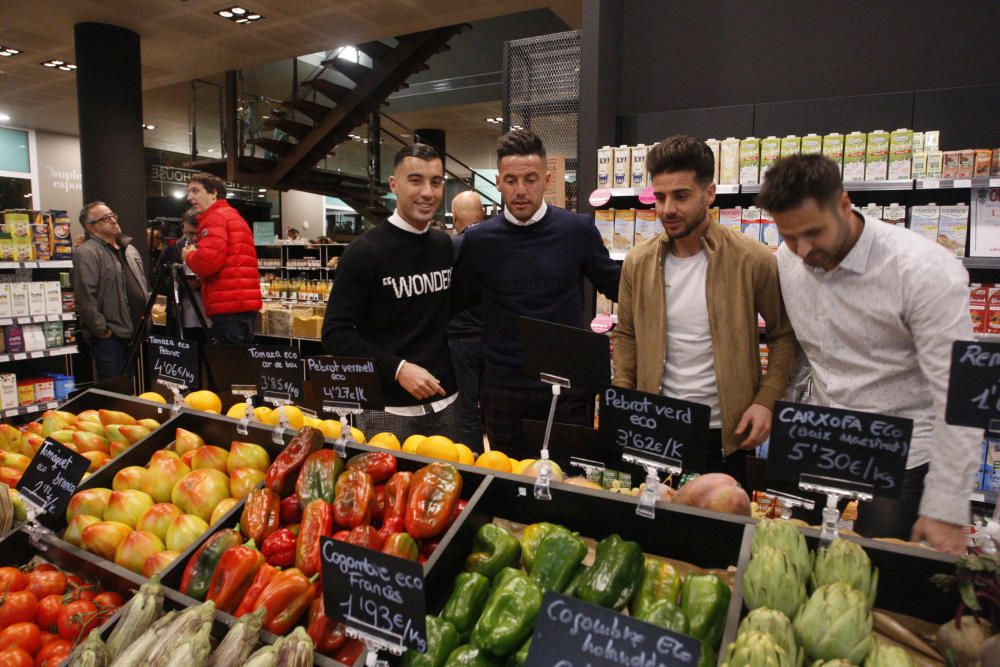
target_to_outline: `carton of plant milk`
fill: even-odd
[[[640,144],[631,148],[631,164],[630,173],[631,183],[630,187],[637,189],[645,188],[648,184],[647,180],[646,159],[649,147],[644,144]]]
[[[940,207],[937,242],[958,257],[964,257],[968,230],[969,208],[968,204],[958,204],[951,206],[944,206]]]
[[[825,135],[823,138],[822,153],[836,163],[842,175],[843,171],[844,135],[835,132]]]
[[[7,318],[12,317],[12,308],[10,287],[10,283],[0,283],[0,318]]]
[[[969,308],[974,330],[977,333],[986,333],[986,310],[989,288],[979,283],[972,283],[970,287]]]
[[[714,167],[713,182],[719,183],[720,171],[720,144],[719,140],[713,138],[704,140],[706,144],[712,152],[713,156]]]
[[[865,180],[866,150],[867,136],[864,132],[855,131],[848,134],[844,139],[843,166],[843,181],[848,182]]]
[[[739,165],[739,182],[741,185],[746,184],[756,184],[759,182],[760,162],[760,140],[754,137],[749,137],[744,139],[740,142]]]
[[[631,159],[631,155],[630,146],[622,145],[613,149],[613,161],[612,188],[624,188],[629,187]]]
[[[890,134],[888,180],[905,180],[911,178],[912,166],[912,131],[908,129],[897,129]]]
[[[29,315],[33,317],[36,316],[44,316],[46,313],[45,288],[43,282],[31,282],[27,284],[28,288],[28,301]]]
[[[941,177],[947,179],[951,179],[958,178],[960,163],[960,151],[949,151],[943,153]]]
[[[939,179],[943,177],[943,152],[936,150],[927,152],[927,157],[926,178]]]
[[[601,236],[603,244],[609,252],[613,250],[614,218],[614,210],[608,209],[595,210],[595,224]]]
[[[61,314],[62,310],[62,295],[60,285],[58,281],[44,281],[45,297],[45,311],[47,315],[54,315]]]
[[[818,154],[822,153],[823,138],[816,134],[812,133],[802,136],[801,147],[801,154]]]
[[[959,164],[957,178],[968,179],[973,177],[975,165],[975,151],[970,149],[958,151],[959,155]]]
[[[861,209],[862,213],[866,216],[881,220],[883,215],[883,207],[874,203],[869,203]]]
[[[925,136],[923,132],[914,131],[912,135],[912,149],[914,153],[926,151],[927,150],[925,145],[924,136]]]
[[[613,149],[609,146],[603,146],[597,150],[597,188],[611,188],[612,159]]]
[[[760,179],[762,183],[767,171],[780,156],[781,140],[773,135],[761,140],[760,173]]]
[[[991,172],[991,165],[993,157],[993,153],[991,149],[975,149],[975,156],[973,177],[989,177]]]
[[[870,181],[887,180],[890,133],[883,130],[876,130],[868,133],[867,138],[865,180]]]
[[[927,152],[940,150],[940,131],[936,130],[924,131],[924,150],[929,151]]]
[[[765,243],[769,248],[776,251],[780,245],[782,239],[772,215],[766,209],[761,209],[761,241]]]
[[[28,300],[28,283],[22,282],[10,283],[11,307],[11,317],[26,317],[30,315]]]
[[[928,153],[924,151],[914,152],[912,156],[911,176],[915,179],[922,179],[927,176],[928,158]]]
[[[742,234],[757,241],[761,241],[761,209],[755,206],[751,206],[742,210],[741,230]]]
[[[635,211],[635,246],[645,241],[654,239],[659,235],[660,230],[657,224],[658,220],[654,209],[639,209]]]
[[[720,142],[720,184],[738,184],[739,180],[739,164],[740,142],[738,139],[730,137]]]
[[[892,203],[889,205],[884,207],[883,212],[882,220],[891,224],[901,224],[905,226],[906,218],[906,207],[897,203]]]
[[[614,225],[613,248],[615,252],[621,253],[630,251],[634,245],[635,223],[636,215],[635,209],[615,209]]]
[[[719,213],[720,217],[719,221],[722,226],[733,230],[737,232],[742,232],[742,208],[738,206],[736,207],[720,209]]]
[[[788,135],[781,140],[780,156],[784,157],[797,154],[801,152],[801,138],[796,135]]]
[[[910,212],[910,230],[924,237],[933,242],[937,242],[940,207],[933,203],[928,205],[916,206],[911,207]]]

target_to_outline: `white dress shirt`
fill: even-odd
[[[543,201],[538,210],[533,214],[529,220],[525,221],[518,220],[509,210],[505,205],[503,212],[505,219],[512,224],[519,226],[527,226],[535,223],[542,219],[547,211],[547,204]]]
[[[956,525],[969,521],[969,505],[983,432],[945,424],[944,415],[953,341],[972,339],[972,325],[968,307],[968,274],[959,260],[940,246],[910,231],[855,212],[865,223],[859,240],[837,267],[829,271],[808,266],[783,243],[776,254],[783,300],[798,340],[813,369],[813,402],[833,407],[873,412],[912,419],[914,424],[907,468],[929,463],[919,514]]]

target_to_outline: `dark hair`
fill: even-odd
[[[182,214],[181,219],[182,224],[198,225],[197,215],[193,209],[188,209]]]
[[[405,146],[398,151],[394,159],[394,168],[398,166],[406,157],[412,157],[426,161],[441,160],[440,154],[437,149],[430,145],[422,143],[413,143]]]
[[[819,206],[827,207],[835,204],[843,192],[842,178],[837,163],[820,154],[798,154],[779,159],[767,171],[761,190],[756,199],[757,206],[772,212],[783,212],[800,206],[808,199],[814,199]]]
[[[698,138],[686,135],[674,135],[664,139],[652,147],[649,151],[646,158],[646,167],[651,177],[665,172],[694,171],[696,180],[703,188],[713,181],[715,159],[711,150],[705,142]]]
[[[498,162],[508,156],[521,156],[538,155],[544,163],[546,156],[545,149],[541,138],[531,130],[525,129],[520,129],[511,131],[499,138],[497,146],[497,156]]]
[[[89,221],[89,212],[95,207],[101,205],[106,205],[106,203],[100,200],[96,200],[85,205],[81,210],[79,217],[79,221],[84,227]]]
[[[217,199],[224,199],[227,193],[225,181],[216,175],[204,172],[194,174],[190,177],[189,182],[197,182],[209,193],[215,193]]]

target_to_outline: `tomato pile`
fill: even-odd
[[[40,563],[24,568],[0,567],[0,665],[7,667],[55,667],[68,657],[74,646],[113,615],[124,602],[121,595],[112,591],[101,591],[99,585],[46,563]]]

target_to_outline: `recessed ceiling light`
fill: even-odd
[[[247,14],[247,10],[243,8],[238,6],[234,6],[230,11],[234,14],[241,15]]]
[[[259,13],[241,6],[231,7],[215,11],[214,14],[238,24],[245,25],[266,18]]]
[[[22,52],[21,50],[0,44],[0,57],[10,57],[21,54]]]
[[[233,13],[227,10],[223,10],[216,13],[220,16],[227,19],[233,17]]]
[[[154,124],[144,123],[143,122],[142,127],[145,130],[155,130],[156,126]]]
[[[5,113],[0,113],[0,122],[8,122],[11,120],[11,116]]]
[[[267,191],[267,189],[265,188],[259,188],[258,191],[260,193],[266,193]]]
[[[39,64],[49,68],[57,68],[63,71],[72,71],[78,68],[77,66],[59,59],[50,59]]]

